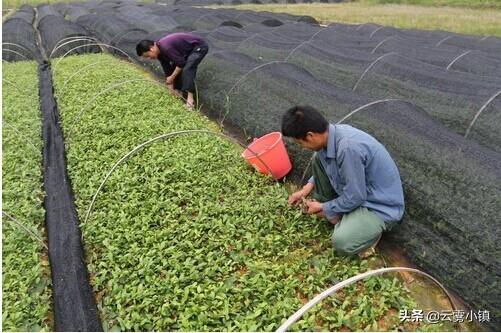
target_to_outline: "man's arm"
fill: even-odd
[[[336,199],[323,203],[323,211],[328,220],[334,219],[341,214],[350,212],[356,209],[366,200],[367,196],[365,173],[365,165],[364,161],[365,157],[358,146],[354,145],[346,148],[339,152],[338,158],[340,175],[345,184],[341,195]]]
[[[165,76],[166,77],[170,76],[173,72],[174,71],[174,67],[171,63],[171,62],[166,59],[162,57],[158,57],[158,59],[164,72]]]
[[[182,72],[182,68],[177,66],[176,67],[172,73],[172,74],[167,77],[166,79],[166,83],[169,84],[174,84],[175,80],[180,73]]]

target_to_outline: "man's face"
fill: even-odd
[[[293,138],[294,141],[303,148],[305,148],[311,150],[318,151],[322,149],[324,145],[323,146],[321,135],[317,133],[308,132],[305,138],[301,139]]]
[[[158,51],[158,47],[155,45],[153,45],[150,49],[149,51],[143,53],[142,57],[153,60],[157,59],[158,57],[159,52]]]

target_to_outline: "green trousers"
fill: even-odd
[[[353,211],[344,214],[340,222],[335,225],[331,237],[334,249],[341,255],[354,255],[373,245],[381,235],[383,231],[389,230],[389,226],[373,212],[366,208],[361,206]],[[333,200],[337,195],[331,184],[322,164],[318,156],[315,156],[312,166],[313,175],[315,180],[315,184],[314,191],[312,195],[315,200],[322,202]]]

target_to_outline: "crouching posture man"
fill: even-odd
[[[159,59],[166,77],[166,83],[168,87],[172,92],[176,92],[175,85],[176,80],[181,74],[181,84],[180,91],[187,94],[186,101],[186,106],[190,108],[194,108],[195,79],[198,65],[208,52],[208,45],[203,39],[190,33],[172,33],[155,42],[151,40],[142,40],[137,44],[136,49],[137,55],[150,59]]]
[[[301,147],[316,151],[312,166],[313,175],[302,189],[292,194],[288,200],[290,204],[295,205],[304,202],[307,207],[307,213],[324,217],[334,226],[332,240],[335,251],[343,255],[351,255],[358,254],[363,257],[373,250],[380,238],[383,231],[388,231],[402,218],[404,211],[404,199],[402,185],[397,167],[384,146],[367,133],[347,125],[331,125],[317,110],[307,106],[297,106],[288,110],[282,117],[282,132],[284,136],[292,137]],[[304,199],[312,192],[312,200]]]

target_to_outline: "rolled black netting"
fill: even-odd
[[[52,58],[64,55],[70,52],[70,54],[96,53],[100,52],[100,48],[92,44],[96,44],[95,38],[81,26],[75,23],[65,20],[62,16],[46,15],[39,21],[38,26],[40,33],[42,44],[48,57]]]
[[[37,42],[36,32],[32,24],[26,21],[27,15],[23,15],[23,18],[18,17],[7,19],[2,25],[2,59],[6,61],[12,61],[35,60],[41,63],[42,57]]]

